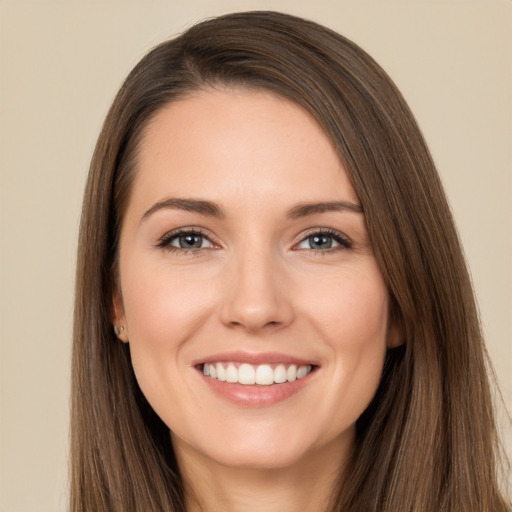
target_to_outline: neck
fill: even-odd
[[[290,467],[251,469],[227,467],[209,459],[205,459],[196,453],[187,453],[187,448],[179,450],[177,455],[185,487],[187,512],[238,512],[242,511],[259,512],[312,512],[327,511],[334,491],[339,485],[348,455],[347,450],[340,450],[339,446],[328,445],[322,453],[307,457]]]

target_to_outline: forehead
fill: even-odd
[[[317,199],[314,194],[322,194],[321,200],[337,200],[342,199],[356,201],[357,197],[332,143],[313,117],[298,105],[273,93],[259,90],[222,89],[202,91],[170,103],[157,112],[144,131],[139,150],[133,194],[149,196],[167,193],[193,195],[207,193],[210,199],[220,201],[229,193],[243,200],[256,193],[268,200],[278,193],[284,200],[287,196],[295,201]]]

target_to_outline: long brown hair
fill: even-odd
[[[152,50],[127,77],[107,116],[92,159],[81,219],[76,288],[72,397],[71,511],[185,511],[184,492],[167,428],[150,407],[138,387],[130,362],[129,347],[116,339],[112,326],[112,296],[116,278],[117,238],[136,168],[138,143],[149,120],[167,103],[208,86],[243,86],[270,90],[302,106],[318,121],[335,146],[363,206],[377,261],[389,289],[392,319],[400,326],[404,344],[388,353],[381,384],[373,402],[358,421],[356,442],[348,474],[333,495],[332,510],[350,512],[502,511],[509,510],[497,487],[497,440],[485,350],[470,281],[449,207],[428,149],[413,116],[391,79],[361,48],[335,32],[307,20],[273,12],[245,12],[207,20]]]

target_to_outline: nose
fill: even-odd
[[[289,288],[284,277],[284,270],[281,262],[270,254],[271,251],[255,251],[247,250],[233,258],[235,262],[231,264],[226,277],[226,292],[220,311],[221,320],[226,326],[252,333],[282,329],[292,323],[294,316],[294,312]]]

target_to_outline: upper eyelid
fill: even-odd
[[[163,239],[169,237],[185,234],[191,234],[189,233],[200,235],[206,238],[210,239],[211,235],[203,228],[196,226],[188,226],[186,227],[173,229],[166,232],[158,239]]]
[[[312,234],[319,233],[340,234],[338,235],[346,236],[343,232],[337,229],[329,227],[320,227],[316,226],[318,227],[307,228],[307,229],[303,231],[301,236],[308,236]]]
[[[212,245],[217,246],[219,245],[211,235],[209,234],[202,228],[194,226],[182,228],[177,228],[173,230],[167,232],[157,239],[156,247],[163,247],[169,242],[173,239],[183,235],[189,234],[193,234],[201,236],[208,240]]]
[[[334,228],[318,227],[308,229],[304,232],[302,232],[298,241],[302,241],[308,237],[315,234],[325,234],[333,236],[337,236],[348,242],[352,242],[351,238],[343,232]]]

